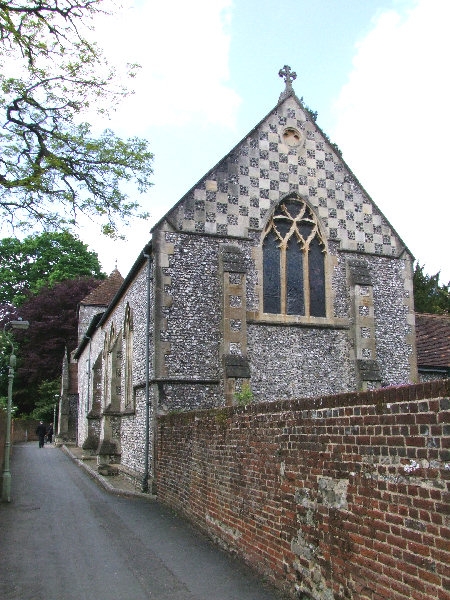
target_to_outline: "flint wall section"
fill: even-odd
[[[113,312],[95,332],[90,343],[86,345],[78,360],[78,386],[79,392],[77,445],[82,446],[91,435],[94,439],[94,452],[105,436],[103,428],[102,417],[107,406],[107,401],[102,376],[95,379],[93,372],[97,363],[103,365],[105,352],[105,341],[113,330],[116,336],[123,333],[126,308],[128,303],[132,308],[133,349],[134,351],[132,379],[133,401],[131,407],[125,408],[123,388],[124,384],[125,360],[124,353],[116,366],[120,388],[118,392],[122,414],[120,420],[116,418],[113,424],[113,436],[117,446],[117,452],[121,454],[121,464],[127,470],[142,475],[145,456],[145,399],[146,313],[147,307],[146,300],[147,266],[145,262],[129,286],[120,298]],[[149,342],[150,357],[149,364],[153,363],[154,342],[150,337]],[[149,305],[153,306],[153,297],[151,296]],[[151,320],[153,313],[150,309],[149,314]],[[150,370],[150,380],[154,376]],[[151,322],[150,331],[154,330]]]
[[[159,418],[157,454],[157,492],[161,501],[184,514],[211,537],[282,587],[294,598],[321,600],[405,600],[449,599],[450,533],[449,510],[450,451],[449,446],[450,380],[323,397],[169,414]]]
[[[233,353],[248,357],[252,389],[256,401],[287,399],[297,396],[315,397],[321,394],[335,394],[361,388],[357,371],[358,345],[362,334],[372,338],[374,349],[369,358],[377,359],[380,371],[378,385],[401,385],[416,379],[415,335],[410,282],[412,271],[410,261],[390,257],[362,256],[373,283],[373,299],[369,309],[374,315],[374,330],[356,326],[352,310],[347,270],[348,264],[356,255],[339,251],[335,245],[330,244],[332,259],[330,301],[332,305],[329,318],[292,323],[276,315],[261,317],[259,285],[262,267],[257,265],[260,252],[260,235],[252,241],[165,232],[158,237],[158,249],[167,259],[167,266],[158,267],[161,313],[156,319],[155,338],[157,362],[156,376],[164,381],[164,406],[171,410],[211,408],[223,402],[224,373],[223,364],[224,343],[223,332],[224,290],[220,278],[220,255],[223,247],[232,246],[241,252],[246,272],[246,303],[247,314],[246,331],[241,340],[246,352],[239,347]],[[193,395],[189,386],[195,384]]]

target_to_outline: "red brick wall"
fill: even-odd
[[[12,457],[15,442],[16,443],[37,440],[38,438],[35,433],[38,421],[30,419],[28,420],[21,420],[13,419],[12,422],[11,437],[10,456]],[[6,410],[0,409],[0,478],[0,483],[2,483],[4,466],[4,457],[6,437],[6,431],[7,415]]]
[[[159,420],[158,431],[157,489],[160,500],[183,513],[215,540],[238,555],[296,598],[354,600],[450,600],[450,535],[449,512],[450,450],[449,445],[450,379],[403,387],[313,399],[298,400],[166,415]]]
[[[12,426],[12,444],[23,442],[30,441],[37,441],[38,437],[35,432],[37,427],[39,423],[39,420],[31,419],[14,419]]]

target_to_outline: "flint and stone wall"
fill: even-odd
[[[340,392],[413,382],[417,376],[412,288],[412,258],[403,243],[317,126],[312,115],[295,96],[287,96],[226,156],[183,197],[153,231],[153,246],[158,284],[156,328],[157,377],[171,379],[171,387],[166,389],[166,408],[198,408],[198,402],[181,387],[188,379],[207,380],[209,387],[217,383],[217,393],[203,407],[210,406],[224,396],[226,403],[232,402],[233,375],[241,369],[244,379],[251,379],[252,391],[258,401]],[[316,215],[324,240],[327,317],[315,318],[264,314],[262,304],[263,269],[262,238],[275,207],[292,193],[306,201]],[[241,340],[230,328],[234,301],[245,303],[246,317],[241,325]],[[241,263],[236,270],[225,268],[223,256],[227,246],[227,252],[240,254]],[[228,291],[237,285],[237,274],[243,277],[241,285],[246,297]],[[244,357],[241,363],[232,365],[230,378],[227,368],[232,354]],[[291,131],[296,131],[298,143],[288,141]]]
[[[288,592],[291,597],[304,600],[424,600],[448,598],[450,553],[449,491],[450,471],[449,419],[450,415],[450,380],[316,398],[255,404],[243,408],[231,407],[165,415],[158,422],[157,491],[161,501],[182,513],[224,547],[236,554]]]
[[[103,369],[102,358],[105,341],[113,328],[116,334],[123,333],[126,307],[128,302],[132,310],[133,332],[133,367],[132,376],[133,402],[130,407],[124,407],[124,391],[125,355],[123,351],[120,363],[116,365],[116,374],[120,388],[120,401],[119,414],[109,417],[113,439],[116,447],[116,457],[111,460],[119,461],[125,470],[139,477],[142,475],[145,456],[145,412],[146,408],[145,385],[146,330],[147,300],[146,296],[148,271],[146,262],[130,285],[109,317],[96,332],[78,360],[79,368],[79,380],[78,433],[77,444],[82,447],[91,434],[94,438],[94,447],[89,449],[95,453],[101,443],[111,441],[105,431],[104,425],[106,402],[103,378],[94,378],[92,370],[97,362]],[[98,396],[102,399],[92,415],[94,386],[101,386]],[[154,331],[152,307],[154,303],[152,280],[151,279],[150,310],[150,333]],[[149,341],[150,365],[153,364],[154,343],[152,337]],[[90,365],[91,371],[89,375],[86,365]],[[154,375],[150,369],[150,380]],[[152,387],[149,393],[153,394]]]
[[[414,336],[414,315],[412,306],[411,263],[409,259],[342,253],[336,244],[331,243],[328,269],[330,313],[326,319],[299,319],[295,322],[276,315],[263,315],[260,304],[260,234],[246,240],[161,231],[156,249],[167,257],[167,264],[160,268],[162,317],[156,319],[155,341],[159,364],[156,375],[171,382],[163,386],[164,395],[162,403],[166,410],[194,409],[218,406],[224,402],[224,328],[224,288],[220,257],[224,248],[234,248],[240,253],[245,271],[245,301],[242,344],[234,344],[234,353],[248,359],[252,391],[257,401],[286,399],[298,396],[307,397],[351,391],[362,387],[357,367],[358,359],[368,358],[378,367],[376,385],[398,385],[411,382],[417,376]],[[363,264],[370,278],[371,293],[367,310],[371,317],[372,327],[361,327],[352,304],[347,264],[356,260]],[[360,338],[372,338],[363,340],[366,348],[357,350]]]

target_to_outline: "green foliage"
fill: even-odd
[[[21,240],[14,238],[6,238],[0,241],[0,303],[8,303],[19,307],[30,295],[37,295],[44,286],[52,287],[57,283],[82,277],[94,277],[98,279],[104,278],[97,254],[88,250],[86,245],[68,231],[61,232],[36,234]]]
[[[59,378],[52,381],[42,381],[38,386],[37,391],[37,395],[35,403],[35,407],[31,414],[32,419],[41,420],[45,422],[53,422],[53,416],[55,407],[58,408],[59,398],[61,383]]]
[[[318,117],[318,111],[313,111],[304,101],[303,95],[300,99],[301,102],[306,109],[310,114],[312,118],[313,122],[316,122]]]
[[[121,139],[108,130],[98,137],[92,134],[90,124],[83,120],[86,114],[107,113],[127,94],[95,43],[88,41],[82,34],[90,28],[93,16],[101,12],[105,3],[100,0],[12,0],[5,2],[0,0],[0,110],[3,114],[0,129],[0,217],[4,224],[22,230],[38,226],[46,230],[64,228],[75,224],[80,214],[88,215],[100,224],[105,234],[116,237],[119,223],[133,216],[148,216],[140,212],[137,202],[130,202],[121,186],[121,182],[136,181],[140,193],[149,190],[153,155],[149,150],[147,141],[139,138]],[[128,75],[134,77],[135,65],[130,65]]]
[[[249,383],[244,383],[240,391],[234,393],[234,397],[238,406],[246,406],[250,404],[253,400],[254,396]]]
[[[0,410],[8,411],[7,410],[7,404],[8,400],[6,396],[0,396]],[[17,410],[17,405],[16,407],[13,403],[11,407],[11,412],[12,416],[14,416]]]
[[[0,410],[4,410],[6,413],[7,409],[7,397],[0,397]],[[14,418],[18,410],[18,407],[13,403],[12,402],[11,409],[11,416]]]
[[[445,285],[439,282],[440,276],[439,272],[432,276],[428,275],[423,272],[424,267],[417,263],[415,268],[413,281],[414,289],[414,301],[415,311],[421,313],[441,314],[450,313],[450,282]]]
[[[219,428],[224,429],[226,428],[228,420],[228,411],[225,409],[215,409],[214,414],[215,423]]]

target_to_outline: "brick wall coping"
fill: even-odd
[[[396,386],[391,386],[363,392],[352,392],[308,398],[253,403],[243,407],[237,405],[212,409],[194,410],[181,413],[175,412],[158,417],[162,423],[178,417],[189,420],[193,420],[197,417],[219,411],[224,417],[239,413],[255,414],[274,413],[288,411],[295,411],[333,409],[354,406],[367,406],[374,405],[377,413],[383,413],[393,403],[406,403],[421,400],[450,397],[450,378],[416,384]],[[408,407],[404,412],[409,412]]]

